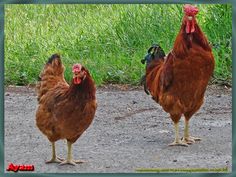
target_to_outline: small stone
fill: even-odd
[[[169,133],[169,131],[167,130],[160,130],[159,133]]]
[[[176,158],[174,161],[173,159],[173,162],[177,162]]]
[[[207,129],[210,130],[211,130],[211,128]]]

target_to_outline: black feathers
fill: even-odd
[[[146,68],[148,67],[150,63],[154,60],[157,60],[165,57],[165,53],[163,49],[157,44],[153,44],[148,50],[148,51],[145,57],[141,61],[142,64],[145,64],[146,62]],[[143,75],[141,79],[141,85],[145,86],[144,87],[144,90],[147,95],[149,95],[150,94],[146,84],[146,75]]]
[[[151,61],[155,59],[155,60],[158,59],[163,58],[165,57],[165,53],[163,49],[157,44],[153,44],[148,50],[148,52],[146,56],[145,55],[144,59],[141,60],[142,64],[145,64],[146,61],[146,65],[148,65],[152,62]]]

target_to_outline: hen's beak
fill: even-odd
[[[79,85],[81,82],[81,80],[79,76],[79,73],[75,72],[73,76],[73,81],[75,85]]]
[[[81,81],[83,81],[84,80],[86,76],[85,71],[81,71],[77,72],[74,72],[73,77],[74,84],[78,84],[77,85],[81,83]]]

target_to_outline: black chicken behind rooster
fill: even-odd
[[[166,56],[164,51],[161,47],[161,46],[157,44],[153,44],[148,50],[148,51],[145,57],[141,61],[142,64],[145,64],[146,62],[146,69],[149,66],[152,61],[152,60],[157,59],[164,58]],[[144,90],[147,95],[149,95],[150,94],[147,87],[146,82],[146,75],[143,75],[141,78],[140,84],[144,86]]]

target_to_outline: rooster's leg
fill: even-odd
[[[60,163],[65,159],[62,159],[56,156],[55,143],[56,142],[52,142],[52,156],[51,160],[45,162],[48,163]]]
[[[169,144],[169,146],[188,146],[188,144],[184,142],[180,139],[179,138],[179,123],[174,123],[175,129],[175,139],[173,143]]]
[[[72,157],[72,150],[71,152],[72,148],[72,143],[68,141],[67,142],[68,151],[67,155],[67,159],[61,162],[60,165],[70,164],[71,165],[76,165],[76,163],[82,163],[85,161],[77,160],[73,160]]]
[[[187,144],[191,144],[196,142],[194,141],[200,141],[201,139],[202,138],[193,137],[189,135],[189,120],[187,119],[185,119],[185,123],[184,134],[183,141],[187,143]]]

